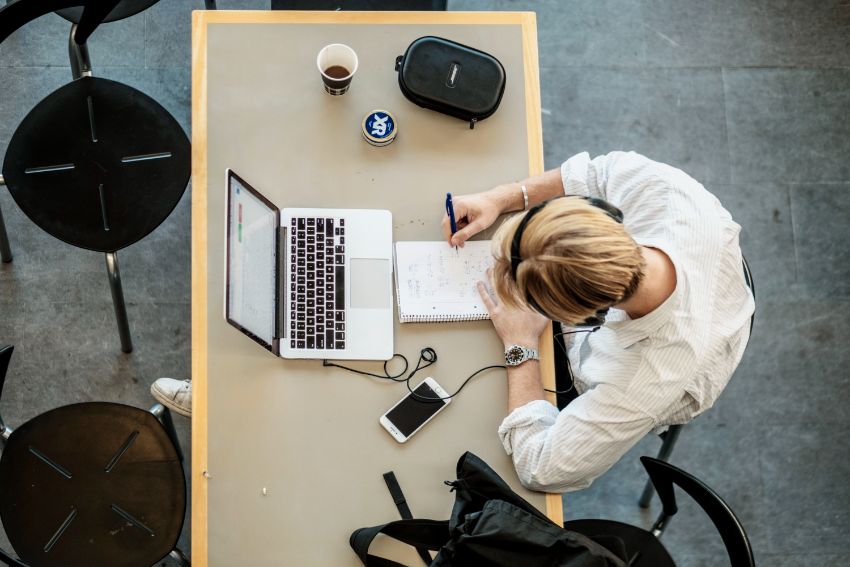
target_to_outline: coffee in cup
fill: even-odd
[[[343,44],[331,44],[322,48],[317,57],[317,65],[321,75],[325,90],[330,94],[336,96],[344,94],[348,89],[358,66],[358,58],[353,49]]]

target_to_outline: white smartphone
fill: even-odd
[[[428,377],[413,389],[414,394],[409,394],[397,403],[380,418],[380,424],[400,443],[404,443],[449,404],[451,400],[445,390],[432,378]],[[435,401],[429,401],[422,398],[429,398]]]

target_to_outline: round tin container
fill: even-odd
[[[368,113],[364,118],[361,124],[362,135],[367,142],[374,146],[386,146],[393,142],[397,133],[397,124],[395,118],[390,112],[380,109],[376,109]]]

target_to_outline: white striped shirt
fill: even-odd
[[[745,349],[755,302],[744,281],[738,237],[741,228],[713,195],[681,170],[651,160],[635,153],[614,152],[591,160],[586,152],[566,160],[561,169],[565,193],[603,198],[623,210],[625,227],[638,244],[663,250],[676,267],[676,288],[664,303],[647,315],[632,321],[624,311],[612,308],[603,327],[596,332],[568,335],[568,355],[579,396],[561,411],[547,401],[533,401],[515,410],[502,421],[498,432],[508,454],[512,456],[521,483],[530,489],[557,492],[577,490],[585,487],[606,471],[649,431],[660,431],[670,424],[685,423],[712,406],[729,380]]]

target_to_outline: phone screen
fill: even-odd
[[[410,394],[386,414],[386,418],[407,438],[425,422],[447,404],[445,400],[428,401],[417,399]],[[429,398],[436,398],[440,396],[426,383],[421,383],[413,392],[418,396]]]

